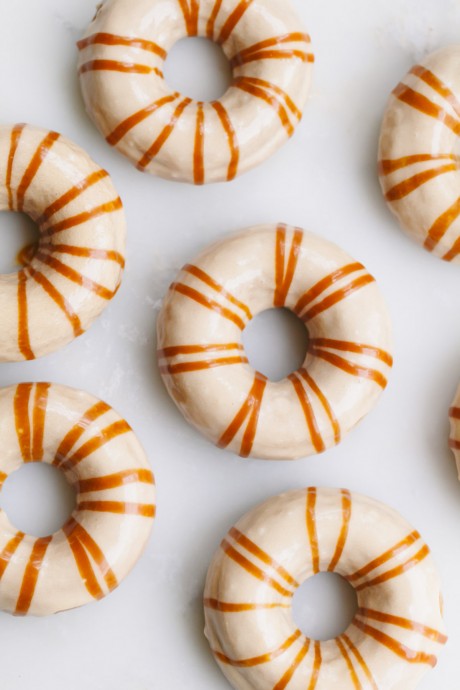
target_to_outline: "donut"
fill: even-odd
[[[0,311],[2,322],[0,333],[0,361],[32,360],[56,350],[84,332],[116,293],[120,284],[124,265],[125,219],[121,201],[115,190],[108,174],[93,162],[85,152],[60,134],[23,124],[0,127],[0,209],[26,213],[37,223],[39,231],[38,246],[30,247],[19,254],[25,265],[18,272],[0,276]]]
[[[170,179],[199,184],[229,180],[257,165],[274,152],[291,136],[300,120],[309,89],[313,58],[310,41],[288,0],[135,0],[105,0],[79,44],[79,75],[87,112],[108,142],[131,160],[139,170]],[[233,74],[232,83],[221,99],[210,102],[196,101],[170,89],[163,76],[163,65],[169,51],[176,42],[187,36],[203,36],[219,44],[229,61]]]
[[[390,208],[405,231],[426,249],[446,261],[460,262],[460,202],[458,192],[460,181],[460,174],[458,166],[457,142],[460,131],[460,46],[451,46],[433,53],[412,69],[392,93],[384,116],[379,145],[379,172],[382,189]]]
[[[285,493],[270,499],[249,512],[232,527],[222,542],[209,567],[204,594],[205,632],[218,665],[233,687],[240,690],[413,690],[429,668],[436,665],[438,653],[446,641],[442,616],[439,578],[428,547],[417,532],[394,510],[370,498],[337,489],[309,488]],[[308,638],[297,628],[292,617],[292,597],[298,586],[311,576],[325,571],[338,573],[353,586],[357,597],[358,611],[346,631],[334,639],[320,641]]]
[[[392,364],[389,317],[374,279],[365,268],[332,243],[300,229],[280,224],[249,228],[209,247],[191,264],[184,266],[165,297],[158,319],[157,334],[159,368],[168,392],[186,419],[219,447],[226,448],[243,457],[250,456],[271,459],[291,459],[321,452],[337,443],[372,407],[387,383],[387,377]],[[309,346],[302,367],[281,381],[271,381],[250,366],[242,342],[242,332],[249,321],[261,311],[284,306],[303,320],[308,332]]]
[[[450,432],[449,445],[454,455],[460,478],[460,385],[456,392],[455,397],[449,410]]]
[[[2,439],[2,452],[0,460],[0,488],[10,474],[24,463],[45,462],[61,470],[76,492],[76,508],[60,530],[49,536],[37,538],[17,530],[10,522],[4,511],[0,509],[0,609],[13,614],[43,616],[74,608],[102,598],[114,589],[130,571],[143,550],[150,532],[154,515],[154,479],[142,447],[127,422],[108,405],[87,393],[50,383],[24,383],[0,390],[0,432]]]

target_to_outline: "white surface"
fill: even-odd
[[[78,690],[170,690],[225,690],[229,687],[212,660],[202,633],[201,597],[206,567],[224,532],[243,512],[273,493],[310,484],[347,487],[389,503],[414,524],[431,546],[443,580],[449,642],[436,669],[425,677],[420,690],[458,690],[460,642],[459,543],[460,495],[454,463],[447,446],[447,411],[460,378],[460,298],[458,269],[425,253],[399,230],[381,198],[376,173],[376,149],[380,121],[388,93],[413,63],[431,50],[459,39],[460,7],[457,0],[328,0],[294,0],[311,35],[316,59],[313,91],[302,123],[292,141],[262,166],[230,184],[195,188],[143,176],[105,144],[84,113],[75,72],[77,39],[93,15],[96,0],[28,0],[12,3],[0,0],[0,92],[2,96],[2,122],[28,121],[35,125],[56,129],[86,148],[96,161],[109,169],[124,201],[128,220],[128,262],[124,283],[114,302],[89,332],[66,349],[41,361],[0,366],[0,385],[44,379],[83,388],[104,399],[129,419],[148,452],[158,483],[158,515],[147,553],[121,588],[100,603],[48,619],[16,619],[0,614],[2,685],[12,690],[39,688]],[[230,231],[257,223],[282,221],[302,226],[341,244],[377,277],[394,319],[395,364],[389,387],[373,413],[337,448],[315,458],[288,463],[240,460],[211,446],[184,422],[162,388],[155,362],[155,318],[164,291],[178,268],[209,242]]]

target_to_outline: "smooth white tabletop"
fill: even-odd
[[[85,148],[97,162],[109,170],[125,204],[129,230],[127,268],[121,291],[89,332],[62,351],[35,362],[0,366],[0,386],[31,380],[49,380],[85,389],[107,401],[128,419],[147,450],[158,484],[158,516],[147,552],[127,580],[111,596],[96,604],[47,619],[18,619],[0,613],[1,665],[0,684],[9,690],[39,688],[77,690],[170,690],[224,690],[229,687],[212,659],[202,633],[201,597],[208,561],[228,527],[252,505],[282,490],[310,485],[343,486],[389,503],[413,523],[430,545],[442,576],[449,640],[437,668],[426,676],[420,690],[457,690],[460,667],[460,488],[447,442],[449,405],[460,380],[460,269],[432,257],[408,239],[396,225],[381,196],[376,173],[376,148],[381,117],[389,92],[412,65],[432,49],[457,41],[460,34],[459,0],[293,0],[312,38],[316,60],[313,89],[302,123],[291,141],[265,164],[231,183],[195,188],[142,175],[104,142],[84,112],[75,69],[77,40],[93,16],[96,0],[0,0],[1,122],[27,122],[59,131]],[[164,293],[179,267],[210,242],[231,231],[258,223],[280,221],[302,226],[335,241],[374,273],[388,302],[394,324],[395,364],[390,384],[376,409],[336,448],[318,457],[288,463],[241,460],[212,446],[185,423],[166,394],[158,374],[155,357],[155,320]],[[265,349],[268,338],[252,336],[252,351]],[[199,87],[203,72],[190,70],[190,89]],[[9,259],[1,238],[0,262]],[[31,473],[28,480],[29,494],[37,486]],[[10,216],[1,213],[0,224],[8,226]]]

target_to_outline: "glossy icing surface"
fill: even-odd
[[[284,0],[137,0],[105,0],[79,44],[79,72],[83,95],[88,113],[110,145],[115,146],[141,170],[172,179],[200,184],[228,180],[260,163],[284,143],[292,134],[301,117],[309,88],[313,58],[309,38],[290,4]],[[181,38],[196,35],[206,37],[220,44],[233,69],[233,82],[222,98],[212,102],[198,102],[170,90],[163,77],[163,64],[171,47]]]
[[[114,188],[108,173],[98,167],[83,150],[59,134],[22,124],[0,127],[0,210],[24,211],[37,223],[40,235],[38,247],[29,248],[20,255],[25,267],[18,272],[0,276],[0,310],[2,321],[0,332],[0,361],[31,360],[56,350],[84,332],[116,293],[120,284],[124,265],[125,219],[121,201]]]
[[[131,428],[109,405],[84,392],[48,383],[25,383],[0,390],[0,431],[2,439],[2,452],[0,460],[0,484],[24,462],[46,462],[62,470],[71,485],[75,488],[77,499],[76,509],[60,530],[50,536],[38,538],[20,532],[10,523],[4,511],[0,511],[0,609],[19,615],[46,615],[80,606],[105,596],[119,584],[136,562],[143,550],[150,532],[155,511],[154,479],[144,452]]]
[[[204,595],[206,634],[217,663],[235,690],[386,690],[414,690],[427,670],[436,664],[438,654],[446,639],[442,616],[439,578],[428,547],[417,532],[394,510],[374,500],[345,490],[308,488],[279,495],[250,511],[232,527],[222,542],[209,568]],[[337,572],[355,587],[359,608],[349,628],[337,638],[322,642],[308,639],[296,628],[291,611],[292,597],[297,587],[309,577],[324,571]]]
[[[192,263],[184,267],[166,296],[158,319],[157,334],[160,371],[169,393],[187,420],[217,445],[242,455],[274,459],[289,459],[321,452],[337,443],[372,407],[385,387],[392,363],[390,324],[386,309],[373,277],[357,262],[336,246],[310,233],[283,224],[254,227],[228,237],[207,249]],[[274,307],[287,307],[305,322],[309,335],[309,346],[303,366],[280,382],[271,381],[250,367],[242,344],[242,332],[251,318],[262,311]]]
[[[414,66],[392,93],[384,118],[381,133],[379,151],[379,171],[381,185],[390,208],[406,231],[427,250],[447,261],[460,262],[460,203],[458,193],[460,181],[457,144],[460,130],[460,46],[450,46],[431,54],[418,65]]]

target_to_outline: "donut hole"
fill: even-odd
[[[290,310],[283,308],[275,308],[264,311],[255,316],[248,324],[243,332],[243,343],[246,355],[251,366],[272,381],[279,381],[301,367],[306,357],[309,342],[308,333],[304,323]]]
[[[6,513],[10,522],[19,530],[32,536],[41,537],[52,534],[61,528],[76,507],[76,492],[66,479],[62,471],[48,464],[42,462],[23,464],[6,479],[0,495],[0,506]]]
[[[308,638],[321,641],[333,639],[344,633],[353,620],[358,608],[357,596],[352,586],[342,577],[336,573],[324,572],[311,577],[300,586],[294,594],[292,611],[295,624]]]
[[[0,274],[8,274],[18,271],[20,267],[28,263],[39,241],[39,228],[27,214],[19,212],[1,212],[0,217],[0,244],[1,248],[0,255]]]
[[[221,98],[230,86],[232,79],[232,72],[229,63],[220,46],[206,38],[196,37],[187,37],[177,42],[167,56],[164,67],[164,73],[165,79],[170,88],[190,98],[200,101],[212,101]]]

